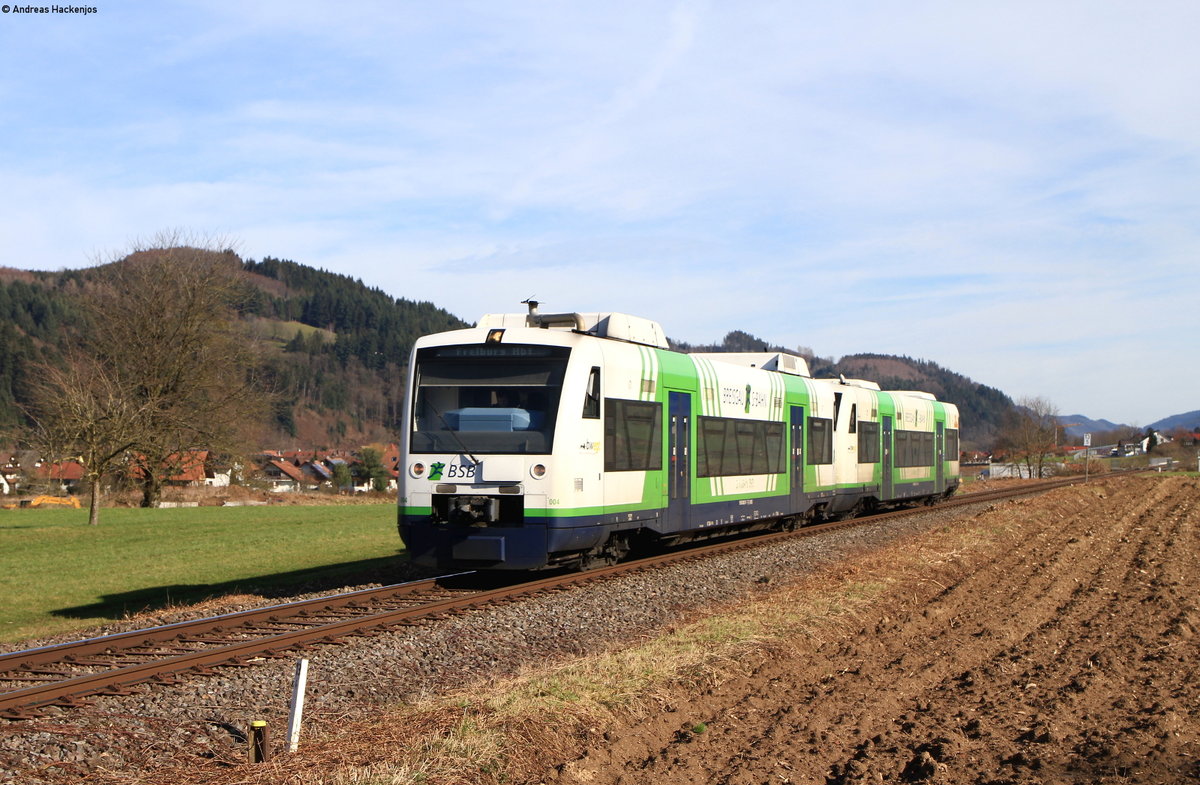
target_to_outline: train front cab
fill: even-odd
[[[588,390],[590,366],[580,374],[572,363],[572,346],[577,336],[530,330],[491,331],[480,328],[421,338],[414,350],[409,390],[409,415],[400,499],[400,531],[412,561],[430,567],[535,569],[547,566],[547,554],[553,547],[547,525],[547,510],[561,505],[563,476],[557,456],[569,442],[576,447],[602,439],[598,416],[586,402],[595,400],[595,390]],[[532,334],[536,342],[521,342],[520,333]]]
[[[639,528],[653,528],[664,519],[662,408],[655,347],[573,331],[512,326],[503,315],[493,325],[423,338],[415,345],[409,389],[411,426],[408,430],[400,497],[399,528],[411,559],[418,564],[445,569],[496,569],[529,570],[617,559]]]

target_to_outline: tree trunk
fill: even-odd
[[[88,521],[89,525],[96,526],[99,522],[98,518],[100,489],[100,477],[94,477],[89,480],[90,489],[89,512],[89,517]]]
[[[146,508],[156,507],[159,501],[161,493],[161,486],[157,477],[154,476],[152,472],[147,472],[146,477],[143,483],[143,497],[141,503],[141,507]]]

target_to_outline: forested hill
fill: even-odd
[[[983,449],[992,445],[1005,417],[1014,408],[1014,402],[1000,390],[977,383],[962,375],[945,369],[930,361],[886,355],[860,354],[843,357],[830,368],[830,375],[865,379],[877,382],[885,390],[917,390],[933,393],[939,400],[955,403],[961,415],[963,444],[964,449]]]
[[[879,354],[861,354],[844,357],[837,361],[816,356],[810,351],[795,351],[771,345],[759,338],[743,331],[729,332],[719,345],[694,345],[671,340],[672,349],[690,352],[781,352],[801,355],[807,360],[811,374],[817,378],[837,378],[841,376],[877,382],[885,390],[917,390],[932,393],[940,400],[956,404],[961,411],[963,449],[984,449],[993,444],[1004,416],[1014,408],[1014,402],[1001,391],[975,382],[965,376],[945,369],[930,361]]]
[[[78,319],[70,299],[65,295],[62,281],[48,282],[37,274],[0,267],[0,430],[13,426],[21,420],[19,405],[25,401],[28,368],[34,360],[45,355],[57,356],[65,344],[69,330]]]
[[[377,288],[367,288],[360,280],[269,257],[260,262],[248,261],[243,264],[256,286],[256,293],[246,312],[277,321],[292,322],[333,333],[336,337],[329,349],[341,362],[355,357],[366,369],[383,370],[388,364],[405,365],[415,339],[426,334],[468,326],[465,322],[431,303],[393,298]],[[293,352],[306,348],[299,344],[306,332],[301,326],[286,349]]]
[[[242,314],[247,337],[261,347],[262,371],[273,391],[273,418],[256,437],[267,447],[289,442],[306,447],[330,447],[393,439],[403,397],[404,371],[414,340],[424,334],[463,327],[467,323],[430,303],[394,298],[355,279],[279,259],[241,261],[248,284]],[[21,405],[27,402],[32,365],[39,360],[55,361],[81,329],[77,298],[88,290],[90,270],[43,272],[0,269],[0,430],[21,423]]]
[[[281,343],[282,352],[270,358],[267,365],[279,394],[275,410],[274,428],[306,448],[395,438],[404,396],[404,373],[414,341],[422,335],[465,327],[467,323],[431,303],[394,298],[378,289],[365,287],[360,280],[269,257],[260,262],[250,261],[243,263],[256,292],[245,312],[265,320],[269,333],[265,336]]]
[[[414,341],[421,335],[468,326],[462,320],[431,303],[396,298],[353,278],[270,257],[260,261],[240,260],[248,284],[242,312],[247,338],[261,347],[262,371],[272,390],[272,417],[256,437],[262,446],[335,447],[394,439],[401,417],[407,359]],[[54,361],[82,331],[76,299],[88,291],[90,270],[40,272],[0,269],[0,430],[21,423],[21,404],[26,402],[33,364],[40,360]],[[835,362],[802,350],[815,377],[836,378],[839,374],[876,381],[885,389],[925,390],[958,405],[962,413],[964,447],[987,446],[1013,403],[1005,394],[923,360],[879,355],[854,355]],[[734,330],[717,347],[671,342],[679,351],[788,351],[747,333]]]

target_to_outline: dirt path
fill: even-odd
[[[702,696],[678,695],[667,709],[615,734],[546,778],[564,783],[717,783],[733,785],[884,782],[985,783],[1200,783],[1200,495],[1198,480],[1178,477],[1116,479],[988,510],[975,522],[1004,532],[995,546],[956,553],[940,552],[937,532],[901,547],[929,549],[928,567],[917,574],[896,574],[886,549],[856,567],[865,579],[884,580],[891,587],[843,634],[799,642],[759,665],[750,677],[734,679]],[[702,733],[683,730],[703,721]]]

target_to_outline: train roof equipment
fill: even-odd
[[[667,338],[660,324],[652,320],[621,313],[608,312],[588,313],[539,313],[537,301],[528,301],[529,314],[485,314],[478,322],[477,327],[492,329],[536,328],[547,329],[559,329],[663,349],[669,349]]]

